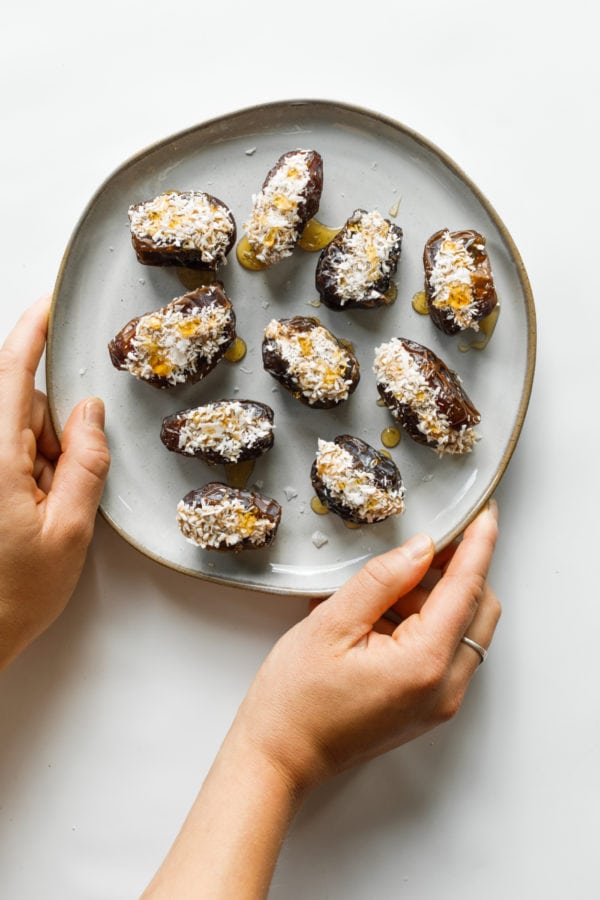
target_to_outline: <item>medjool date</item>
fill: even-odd
[[[305,226],[318,210],[323,184],[323,165],[321,155],[313,150],[297,149],[284,153],[269,171],[259,193],[254,197],[252,211],[244,227],[248,243],[256,259],[265,266],[270,266],[290,255]]]
[[[234,551],[263,548],[270,545],[275,538],[281,516],[281,507],[275,500],[259,493],[229,486],[218,482],[210,482],[202,487],[191,491],[182,498],[177,507],[177,521],[183,536],[190,542],[205,550]]]
[[[357,308],[371,308],[390,303],[391,278],[395,274],[400,254],[403,234],[402,229],[385,218],[377,211],[369,212],[358,208],[321,254],[318,261],[315,280],[322,302],[332,309]]]
[[[166,388],[182,383],[194,383],[205,377],[217,364],[235,338],[235,316],[231,302],[220,283],[216,282],[176,298],[159,310],[135,318],[125,325],[109,344],[109,352],[113,365],[118,369],[128,371],[137,378],[159,388]]]
[[[273,444],[273,410],[265,404],[256,401],[240,400],[221,400],[178,412],[165,418],[161,430],[161,439],[169,450],[185,455],[198,457],[210,464],[229,464],[256,458],[269,450]]]
[[[319,440],[317,453],[311,469],[311,482],[322,504],[345,520],[357,524],[371,524],[402,513],[404,509],[404,489],[400,473],[394,461],[360,439],[349,435],[339,435],[332,441]]]
[[[356,388],[360,377],[359,364],[351,349],[324,327],[317,318],[297,316],[289,319],[272,320],[265,329],[262,350],[264,368],[300,401],[313,408],[324,409],[331,408],[346,400]]]
[[[423,258],[425,271],[425,292],[428,310],[432,321],[440,330],[449,335],[471,328],[478,331],[480,320],[488,316],[497,304],[497,297],[484,236],[474,230],[452,231],[442,229],[431,236],[425,245]]]
[[[416,442],[432,447],[441,455],[445,453],[458,454],[471,451],[479,437],[474,428],[480,421],[480,415],[462,387],[460,379],[433,351],[414,341],[396,337],[376,348],[374,366],[378,391],[393,416]]]
[[[215,270],[224,263],[235,242],[236,226],[231,210],[218,198],[200,191],[168,191],[150,200],[140,202],[131,206],[128,211],[132,242],[138,261],[143,264],[157,266],[180,266],[189,268]]]

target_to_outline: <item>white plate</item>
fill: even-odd
[[[170,137],[128,161],[109,177],[89,203],[73,233],[56,282],[48,348],[48,388],[55,427],[60,432],[73,405],[87,395],[100,395],[106,402],[112,464],[101,506],[102,513],[121,535],[142,552],[167,566],[203,578],[254,589],[294,594],[325,594],[334,590],[370,556],[394,546],[417,531],[428,531],[440,548],[456,537],[489,498],[504,472],[517,441],[529,400],[535,359],[535,311],[526,273],[509,233],[483,195],[444,153],[401,124],[369,111],[326,101],[289,101],[243,110]],[[137,262],[130,242],[127,206],[168,189],[209,191],[232,207],[239,233],[267,171],[283,152],[299,147],[317,149],[324,159],[324,188],[318,219],[339,227],[355,208],[376,209],[388,217],[397,205],[395,220],[404,230],[396,303],[381,310],[337,312],[309,304],[317,299],[313,278],[318,255],[297,249],[292,257],[265,272],[249,272],[239,265],[233,252],[220,276],[237,312],[238,332],[249,346],[246,358],[235,365],[223,361],[201,384],[161,392],[112,367],[106,347],[109,341],[130,318],[157,308],[184,292],[176,269],[145,267]],[[350,530],[336,515],[317,516],[311,509],[310,469],[319,436],[327,439],[349,432],[380,448],[382,430],[393,423],[386,409],[378,406],[372,363],[374,346],[397,334],[429,346],[457,372],[482,416],[480,442],[469,456],[442,458],[406,437],[391,452],[406,485],[406,514],[383,523]],[[278,499],[284,509],[278,536],[271,550],[228,554],[201,551],[182,539],[175,521],[175,505],[187,491],[212,480],[224,480],[223,470],[166,451],[158,437],[163,416],[184,408],[224,397],[259,399],[275,410],[276,440],[273,450],[258,461],[248,484],[260,482],[265,493]],[[447,337],[412,309],[411,298],[423,285],[422,251],[426,239],[441,227],[478,229],[485,235],[501,306],[497,327],[485,351],[460,352],[461,337]],[[314,314],[338,336],[352,340],[361,366],[361,382],[355,394],[336,411],[310,410],[296,401],[261,368],[261,334],[269,319]],[[320,548],[312,540],[317,530],[328,539]]]

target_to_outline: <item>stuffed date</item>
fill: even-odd
[[[253,199],[253,207],[244,229],[248,243],[256,259],[265,267],[273,265],[291,254],[307,223],[318,211],[323,185],[323,165],[321,155],[313,150],[297,149],[284,153],[269,171],[260,191]]]
[[[161,439],[167,449],[188,456],[200,458],[210,464],[230,464],[256,458],[268,451],[273,445],[273,410],[265,404],[257,401],[239,400],[221,400],[178,412],[163,419],[161,431]]]
[[[424,247],[425,291],[427,306],[432,322],[444,333],[451,335],[470,328],[478,332],[480,320],[491,314],[497,303],[497,298],[489,259],[483,235],[473,230],[453,231],[443,229],[432,235]]]
[[[474,427],[480,422],[481,416],[463,389],[459,378],[433,351],[412,340],[396,337],[376,348],[375,352],[374,369],[378,391],[393,416],[416,442],[426,445],[437,451],[439,455],[467,453],[471,451],[479,437]]]
[[[154,266],[179,266],[197,269],[215,270],[226,262],[227,255],[234,245],[236,237],[236,225],[231,210],[218,198],[200,191],[167,191],[150,200],[140,202],[131,206],[128,211],[132,243],[139,263]]]
[[[362,440],[350,435],[339,435],[333,441],[319,440],[317,453],[311,469],[311,483],[322,504],[345,520],[355,524],[370,524],[403,513],[405,492],[400,473],[392,459],[384,455]]]
[[[181,383],[195,383],[212,371],[236,337],[234,310],[220,283],[216,282],[179,297],[160,309],[133,319],[121,330],[109,344],[109,352],[113,365],[118,369],[127,371],[135,377],[159,388],[168,388]]]
[[[325,249],[321,252],[317,266],[315,281],[322,303],[333,309],[358,308],[368,309],[391,303],[391,279],[395,273],[400,255],[403,233],[401,228],[383,217],[379,212],[357,209]]]
[[[177,521],[183,537],[191,543],[205,550],[234,551],[264,548],[270,545],[275,538],[281,516],[281,508],[278,502],[257,492],[237,488],[218,482],[211,482],[186,494],[177,506]]]
[[[290,319],[272,320],[265,329],[262,350],[264,368],[300,401],[313,408],[326,409],[336,406],[346,400],[356,388],[360,377],[359,363],[349,346],[342,342],[323,326],[317,318],[296,316]]]

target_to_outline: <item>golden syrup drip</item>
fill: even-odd
[[[211,270],[199,270],[183,267],[177,269],[177,276],[182,285],[189,290],[194,290],[198,288],[212,284],[216,279],[216,273]]]
[[[401,199],[399,196],[395,202],[389,210],[388,215],[393,218],[394,218],[398,215]]]
[[[311,499],[310,506],[312,511],[318,515],[325,515],[329,513],[329,509],[325,506],[317,496],[316,496]]]
[[[418,291],[413,295],[412,302],[412,307],[418,314],[423,315],[428,315],[429,312],[426,300],[426,296],[425,291]]]
[[[392,448],[398,445],[401,439],[401,433],[398,428],[391,426],[385,428],[381,433],[381,440],[385,448]]]
[[[380,397],[375,401],[377,406],[381,407],[385,407],[386,405],[385,400],[381,397]]]
[[[360,525],[362,524],[353,522],[347,520],[343,520],[344,522],[345,527],[352,530],[358,529],[362,526]]]
[[[243,236],[238,243],[236,247],[236,255],[239,262],[244,268],[254,271],[258,271],[267,268],[266,264],[258,260],[248,241],[247,237]]]
[[[390,287],[384,296],[385,298],[385,302],[388,306],[392,304],[396,301],[398,294],[398,290],[396,282],[391,282]]]
[[[321,302],[320,299],[314,299],[316,300],[307,301],[307,305],[309,305],[315,308],[319,308],[321,306]]]
[[[379,455],[385,457],[389,459],[392,459],[391,453],[386,449],[382,448],[378,450]]]
[[[491,314],[480,321],[480,330],[483,334],[483,337],[474,339],[467,342],[462,342],[458,344],[460,352],[466,352],[472,349],[481,351],[486,348],[494,332],[498,319],[500,311],[500,307],[498,303]]]
[[[354,355],[355,351],[355,347],[352,341],[345,338],[338,338],[339,344],[343,347],[350,353]]]
[[[254,468],[255,460],[251,459],[240,462],[227,464],[224,466],[227,482],[231,487],[240,488],[244,488]]]
[[[341,229],[327,226],[313,218],[309,220],[296,245],[305,251],[312,252],[319,251],[328,245]]]
[[[235,363],[240,361],[245,357],[247,350],[247,346],[245,342],[241,337],[237,336],[224,354],[224,358],[231,363]]]

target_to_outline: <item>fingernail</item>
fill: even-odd
[[[86,403],[84,409],[84,418],[86,423],[90,426],[103,430],[105,421],[105,410],[103,401],[99,398],[90,398]]]
[[[409,556],[412,561],[419,562],[424,558],[431,555],[433,546],[431,537],[424,533],[419,533],[411,538],[406,542],[402,546],[403,551]]]

